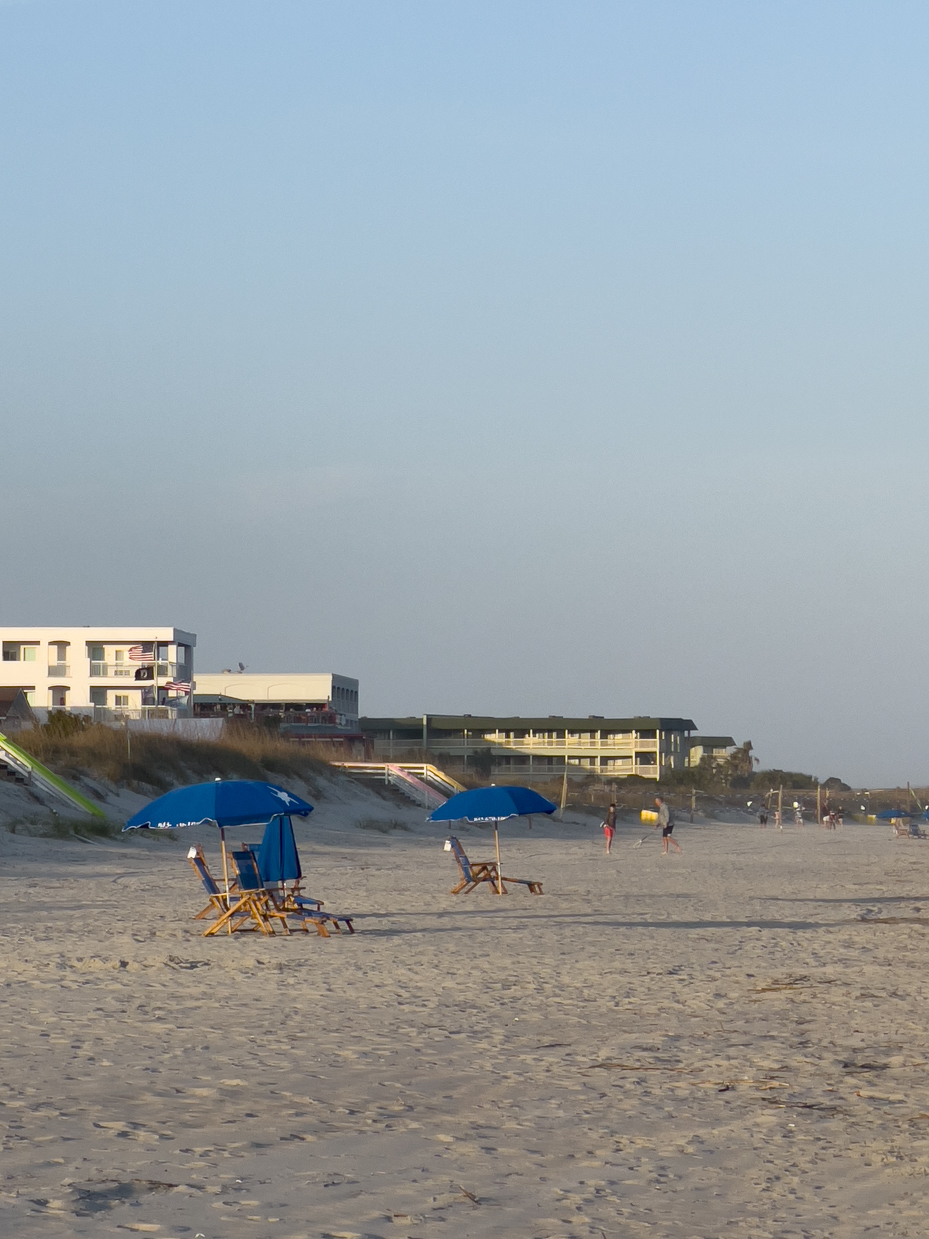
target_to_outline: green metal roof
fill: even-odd
[[[521,730],[571,732],[652,730],[667,731],[692,731],[696,728],[693,720],[682,718],[652,717],[617,718],[553,716],[541,717],[506,717],[459,715],[431,715],[426,715],[428,732],[433,735],[443,732],[482,732],[499,730],[510,731]],[[373,718],[363,717],[359,720],[360,731],[369,733],[423,729],[423,716]]]

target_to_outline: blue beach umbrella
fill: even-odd
[[[123,830],[144,829],[174,829],[201,824],[214,823],[220,831],[224,876],[228,896],[228,875],[224,832],[227,827],[251,825],[267,826],[274,818],[296,814],[304,817],[313,811],[313,806],[296,795],[274,785],[255,780],[218,780],[173,790],[152,801],[129,819]]]
[[[881,812],[876,815],[876,820],[896,820],[911,817],[914,815],[908,811],[897,809],[890,809]]]
[[[429,815],[428,821],[448,821],[493,822],[499,894],[503,894],[498,829],[499,822],[514,817],[538,813],[553,814],[557,806],[538,793],[525,787],[492,786],[462,792],[453,796]]]
[[[276,883],[299,880],[303,876],[290,816],[280,815],[273,818],[266,826],[258,856],[258,868],[263,883]]]

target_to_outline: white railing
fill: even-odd
[[[143,667],[152,667],[153,663],[127,662],[110,663],[93,661],[90,664],[90,678],[113,678],[134,679],[136,671]],[[159,662],[154,669],[158,679],[173,678],[188,680],[190,678],[188,665],[166,662]]]
[[[411,799],[427,808],[435,808],[457,792],[465,790],[461,784],[431,764],[415,763],[337,762],[331,763],[357,776],[377,779],[396,788]]]
[[[639,752],[658,752],[658,740],[644,740],[597,738],[569,738],[531,737],[511,738],[488,735],[483,739],[496,747],[503,747],[516,750],[545,749],[561,751],[590,750],[600,751],[604,749],[626,753]]]

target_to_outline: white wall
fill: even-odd
[[[328,703],[333,709],[357,719],[359,683],[357,679],[329,673],[197,673],[197,694],[222,695],[252,702]]]

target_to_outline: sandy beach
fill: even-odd
[[[378,810],[410,827],[387,834],[357,827],[360,801],[327,802],[297,830],[311,894],[358,917],[355,937],[204,938],[192,916],[204,902],[184,854],[200,838],[215,861],[217,836],[204,828],[164,838],[86,844],[0,834],[3,917],[2,1164],[0,1234],[50,1237],[136,1232],[164,1239],[262,1237],[618,1237],[917,1236],[925,1233],[929,1159],[925,955],[929,927],[928,844],[891,840],[885,826],[774,831],[718,822],[677,828],[684,855],[661,858],[658,837],[633,823],[620,824],[612,857],[604,858],[595,819],[503,828],[505,871],[545,882],[545,896],[448,895],[456,873],[442,839],[415,808]],[[473,857],[490,853],[490,832],[471,827],[459,832]]]

